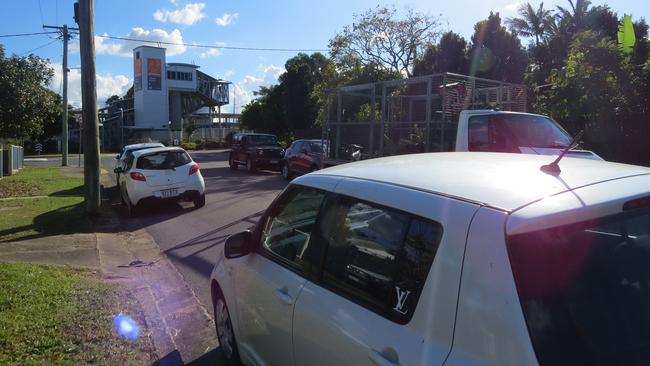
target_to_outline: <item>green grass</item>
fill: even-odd
[[[129,365],[150,364],[154,359],[154,349],[144,326],[144,321],[136,301],[116,287],[105,283],[90,271],[63,267],[24,264],[2,263],[0,267],[0,365],[71,365],[76,364]],[[113,317],[120,312],[128,314],[141,326],[141,337],[136,341],[125,341],[115,334],[112,324]]]
[[[74,194],[82,192],[80,188],[83,184],[83,178],[71,176],[63,173],[62,169],[54,167],[25,167],[16,174],[11,176],[3,177],[0,181],[0,198],[33,196],[59,194]]]
[[[83,179],[70,174],[65,174],[61,168],[49,167],[27,167],[14,176],[0,179],[0,197],[48,196],[40,198],[16,199],[0,201],[0,242],[4,241],[26,239],[31,237],[86,232],[90,230],[91,224],[84,213],[83,198]]]

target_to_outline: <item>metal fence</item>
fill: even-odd
[[[1,170],[0,168],[1,176],[7,176],[11,175],[15,173],[19,170],[23,168],[24,164],[24,148],[19,146],[11,145],[5,145],[2,147],[0,147],[1,155],[0,162]]]
[[[329,156],[325,160],[325,164],[330,164],[359,159],[401,154],[434,151],[450,151],[454,149],[459,111],[470,109],[497,108],[502,110],[519,111],[526,111],[526,86],[450,73],[443,73],[406,79],[385,81],[343,87],[329,91],[326,109],[327,114],[322,133],[323,139],[330,142]],[[350,155],[352,150],[360,150],[360,154]]]

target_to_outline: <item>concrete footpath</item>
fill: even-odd
[[[106,200],[105,217],[95,226],[95,233],[83,233],[42,237],[19,241],[0,243],[0,261],[39,263],[91,268],[97,270],[105,280],[123,287],[138,301],[145,318],[148,331],[155,347],[158,358],[157,365],[182,365],[190,363],[196,365],[221,363],[215,350],[218,346],[211,310],[204,308],[178,271],[161,251],[150,235],[143,228],[129,233],[121,231],[116,213],[110,203]]]

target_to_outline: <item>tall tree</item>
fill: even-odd
[[[4,48],[0,45],[0,138],[7,139],[26,139],[32,136],[41,134],[43,130],[43,125],[48,116],[60,108],[52,94],[46,87],[53,77],[53,71],[48,65],[47,61],[36,56],[32,55],[25,57],[14,56],[6,58],[4,54]]]
[[[433,43],[438,36],[440,23],[438,19],[430,16],[407,9],[404,16],[400,18],[395,7],[379,7],[354,16],[354,22],[352,26],[346,26],[341,33],[332,38],[329,45],[331,55],[339,68],[346,68],[353,67],[358,60],[365,65],[373,65],[385,68],[411,77],[413,64],[419,55],[423,53],[429,43]]]
[[[540,46],[540,43],[550,31],[553,21],[552,11],[549,9],[544,9],[544,4],[542,1],[536,11],[530,3],[525,4],[520,6],[518,10],[520,17],[510,18],[506,19],[506,23],[514,34],[529,38],[534,37],[536,46]]]
[[[412,72],[416,76],[447,72],[466,74],[468,71],[467,48],[467,41],[461,36],[451,31],[443,34],[438,44],[429,46],[421,59],[417,59]]]
[[[528,64],[528,57],[517,36],[507,30],[501,23],[501,19],[498,13],[491,13],[486,20],[479,21],[474,27],[474,33],[472,37],[470,74],[481,77],[516,83],[521,83],[524,78],[524,72]]]

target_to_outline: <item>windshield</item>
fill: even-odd
[[[570,144],[572,139],[569,134],[565,131],[554,121],[544,116],[508,114],[488,115],[471,117],[469,123],[469,151],[515,152],[521,152],[520,147],[545,148],[564,148]]]
[[[644,209],[583,223],[568,225],[510,237],[508,241],[508,251],[518,292],[532,341],[541,365],[647,365],[650,358],[650,209]]]
[[[191,158],[183,151],[165,151],[139,157],[136,168],[146,170],[158,170],[173,169],[191,162]]]
[[[270,146],[277,145],[277,139],[275,136],[269,135],[249,135],[248,137],[248,141],[249,145],[256,146]]]

